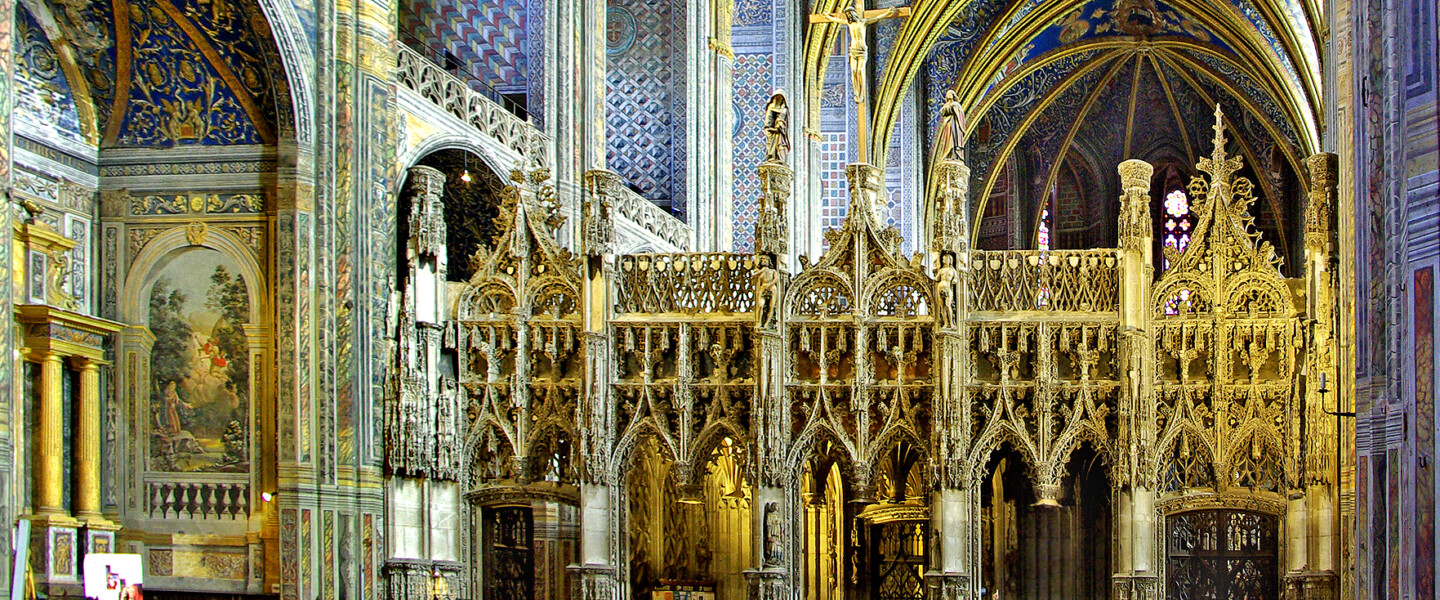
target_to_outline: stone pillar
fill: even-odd
[[[61,355],[51,352],[46,352],[40,356],[41,373],[39,387],[37,446],[37,455],[33,461],[35,466],[33,479],[35,512],[42,515],[64,515],[62,481],[64,477],[63,434],[64,404],[62,383],[64,375],[64,361]]]
[[[0,525],[0,557],[12,557],[12,525],[24,501],[16,495],[14,487],[15,431],[12,421],[14,414],[16,370],[21,361],[14,359],[17,344],[14,326],[7,324],[0,332],[0,381]],[[8,199],[11,178],[13,77],[17,54],[14,43],[7,43],[0,50],[0,79],[7,93],[0,103],[0,187]],[[15,306],[14,260],[13,227],[14,211],[8,206],[0,214],[0,306]],[[0,0],[0,12],[5,38],[13,40],[16,10],[14,0]],[[0,560],[0,597],[9,597],[13,578],[11,571],[13,560]]]
[[[785,489],[777,485],[776,478],[761,476],[764,484],[754,488],[754,501],[752,505],[753,544],[755,568],[745,570],[749,600],[782,600],[790,597],[792,569],[787,568],[793,555],[791,544],[798,543],[799,526],[788,516],[793,514],[790,508]]]
[[[711,167],[709,171],[708,194],[701,190],[691,199],[689,211],[695,216],[690,220],[696,227],[695,249],[702,251],[730,252],[733,242],[733,141],[730,134],[734,120],[733,107],[733,70],[734,56],[730,41],[735,0],[713,0],[714,14],[713,33],[708,42],[711,66],[709,72],[710,84],[697,91],[712,94],[699,105],[709,104],[714,109],[700,114],[711,122],[707,125],[710,133],[698,132],[694,137],[702,150],[707,150],[711,155]],[[713,199],[713,206],[706,208],[699,205],[703,198]]]
[[[579,242],[581,252],[585,257],[585,282],[581,292],[585,363],[583,399],[579,415],[581,477],[579,514],[580,528],[579,562],[569,566],[572,600],[617,600],[621,590],[614,559],[619,547],[618,533],[611,529],[612,517],[616,510],[613,476],[608,467],[614,444],[611,405],[611,360],[607,323],[611,316],[610,280],[615,228],[611,216],[611,197],[617,187],[623,184],[617,174],[597,169],[584,174],[584,197]]]
[[[1143,453],[1155,452],[1154,399],[1154,347],[1150,321],[1154,275],[1154,228],[1150,213],[1150,186],[1154,166],[1139,160],[1126,160],[1118,168],[1123,190],[1119,225],[1120,303],[1120,323],[1122,335],[1122,356],[1128,359],[1123,375],[1122,413],[1130,416],[1121,423],[1118,447],[1123,449],[1125,458],[1116,462],[1117,479],[1122,485],[1115,510],[1116,520],[1115,533],[1119,541],[1112,594],[1113,598],[1142,599],[1160,598],[1163,592],[1159,576],[1160,549],[1156,543],[1157,513],[1154,475],[1147,462],[1139,460]]]
[[[954,489],[946,487],[933,494],[932,513],[932,530],[939,535],[938,555],[931,560],[931,569],[925,573],[926,587],[926,599],[931,600],[966,600],[975,597],[974,584],[979,581],[978,572],[979,562],[973,559],[972,549],[979,546],[982,532],[976,526],[979,507],[978,500],[972,488]]]
[[[939,489],[932,494],[932,529],[939,535],[938,554],[930,562],[931,570],[926,573],[927,598],[934,600],[952,600],[973,598],[979,565],[971,552],[980,545],[981,532],[977,525],[979,499],[965,474],[965,449],[969,447],[970,415],[964,390],[969,377],[968,342],[968,267],[970,263],[968,215],[969,168],[959,160],[945,160],[936,165],[936,204],[930,214],[930,249],[934,254],[933,269],[937,280],[936,301],[938,306],[937,355],[939,389],[937,429],[939,433]]]
[[[75,495],[74,504],[74,515],[89,522],[101,520],[100,497],[100,412],[99,365],[97,361],[81,358],[76,360],[76,366],[80,373],[78,394],[77,424],[73,440],[74,448]]]
[[[1295,480],[1286,516],[1287,531],[1285,597],[1295,600],[1317,600],[1334,598],[1338,589],[1336,562],[1339,552],[1335,506],[1337,502],[1339,457],[1344,442],[1339,420],[1328,412],[1343,410],[1339,390],[1347,389],[1336,363],[1339,353],[1337,335],[1336,222],[1338,163],[1336,154],[1322,153],[1306,159],[1310,182],[1305,217],[1305,251],[1306,312],[1310,317],[1311,351],[1306,355],[1304,370],[1306,427],[1304,440],[1305,456],[1304,473]]]

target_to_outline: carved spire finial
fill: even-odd
[[[1210,175],[1211,186],[1228,185],[1230,181],[1230,176],[1241,168],[1241,157],[1227,157],[1225,152],[1224,117],[1220,104],[1217,102],[1215,112],[1215,123],[1213,127],[1215,131],[1211,158],[1200,158],[1197,166],[1199,170]]]

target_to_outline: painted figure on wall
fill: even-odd
[[[248,469],[247,447],[250,394],[248,341],[243,326],[251,320],[247,287],[233,259],[213,250],[188,250],[173,257],[159,269],[150,294],[149,328],[155,339],[151,354],[151,407],[153,418],[150,454],[152,469],[185,472],[242,472]]]

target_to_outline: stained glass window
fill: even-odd
[[[1048,250],[1050,250],[1050,209],[1051,201],[1047,201],[1046,205],[1042,210],[1038,225],[1037,242],[1039,253],[1039,261],[1037,269],[1048,260]],[[1037,298],[1037,306],[1042,307],[1047,306],[1050,295],[1049,287],[1043,283],[1039,287]],[[1055,195],[1055,191],[1052,187],[1051,194],[1051,200]]]
[[[1164,196],[1164,204],[1162,244],[1183,253],[1188,246],[1191,236],[1193,221],[1188,198],[1184,190],[1176,189]],[[1165,315],[1178,315],[1183,312],[1193,312],[1190,299],[1191,291],[1185,288],[1167,300],[1165,306]],[[1169,258],[1164,258],[1163,266],[1166,271],[1172,266]]]
[[[1190,240],[1192,224],[1192,218],[1188,198],[1184,190],[1176,189],[1167,194],[1164,199],[1164,229],[1162,241],[1165,246],[1173,248],[1180,252],[1185,250]],[[1170,267],[1170,261],[1166,259],[1163,266],[1167,271]]]

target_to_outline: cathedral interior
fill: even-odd
[[[465,0],[0,0],[0,182],[8,200],[0,214],[0,294],[13,309],[0,346],[0,598],[276,599],[507,600],[1320,600],[1436,597],[1436,272],[1440,267],[1440,144],[1436,0],[879,0]]]

